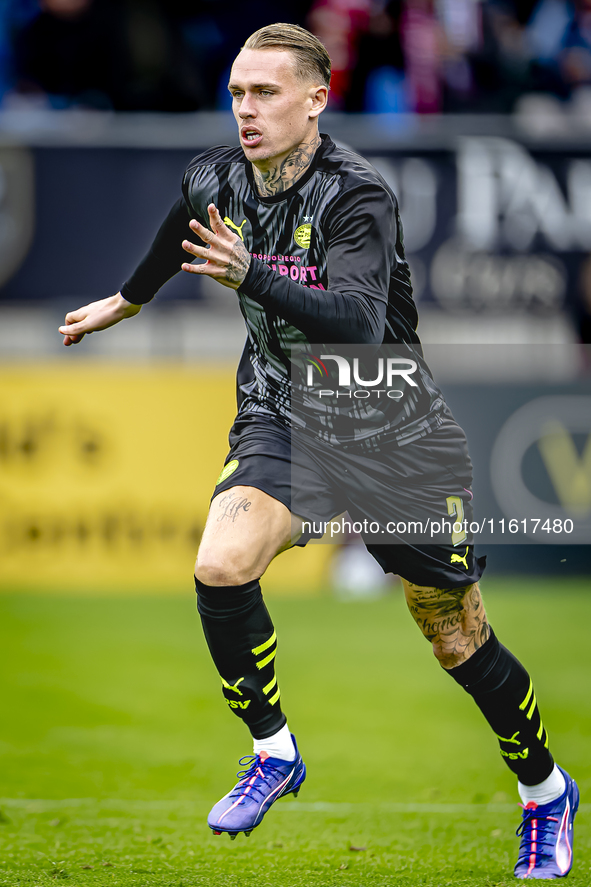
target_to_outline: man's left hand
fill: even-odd
[[[192,273],[206,275],[233,289],[237,290],[245,278],[251,261],[251,257],[242,240],[225,225],[215,205],[211,203],[208,207],[208,212],[211,230],[205,227],[195,220],[190,221],[189,226],[207,246],[199,246],[187,240],[183,241],[182,246],[190,255],[206,260],[203,264],[182,263],[182,270]]]

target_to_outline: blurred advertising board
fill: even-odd
[[[124,591],[191,591],[193,565],[211,494],[227,453],[227,434],[234,415],[234,370],[167,365],[138,366],[85,362],[74,367],[50,362],[43,364],[5,364],[0,375],[0,591],[26,587],[38,591],[117,593]],[[577,380],[522,383],[443,383],[443,392],[457,420],[466,431],[474,469],[474,527],[470,528],[479,553],[488,553],[490,571],[567,574],[591,572],[591,374]],[[265,581],[267,590],[305,595],[326,591],[334,545],[312,545],[283,554],[272,564]],[[324,541],[342,542],[339,536]]]
[[[191,591],[193,565],[211,494],[227,451],[227,435],[234,413],[234,371],[172,366],[136,367],[86,363],[75,368],[49,363],[33,365],[5,365],[0,376],[0,591],[21,588],[64,592]],[[479,525],[474,537],[480,553],[487,552],[491,572],[591,573],[591,379],[585,382],[546,384],[443,384],[446,399],[466,431],[474,468],[474,519]],[[312,545],[282,555],[271,566],[264,586],[272,591],[308,595],[326,588],[334,547],[329,545]]]
[[[591,253],[591,144],[584,140],[534,139],[499,125],[499,134],[433,134],[428,138],[392,131],[391,137],[342,118],[326,120],[326,128],[339,140],[368,156],[398,196],[417,301],[456,315],[528,314],[551,316],[566,309],[575,313],[591,286],[586,260]],[[196,114],[192,142],[159,147],[156,137],[116,147],[113,141],[80,147],[73,137],[62,144],[40,140],[28,147],[0,146],[0,300],[103,296],[121,286],[145,251],[164,216],[179,194],[183,171],[193,156],[214,143],[233,143],[231,129],[200,126]],[[179,274],[157,298],[199,298],[200,282]]]
[[[209,501],[227,452],[227,434],[234,416],[235,384],[233,369],[194,369],[176,366],[142,368],[102,363],[71,368],[63,364],[4,365],[0,374],[0,591],[26,588],[37,591],[92,592],[101,593],[183,591],[194,593],[192,573]],[[266,589],[307,595],[319,591],[329,553],[319,546],[287,553],[270,567]]]
[[[487,553],[489,572],[561,575],[591,575],[591,373],[582,379],[551,383],[454,384],[444,386],[445,397],[456,419],[465,430],[474,467],[474,539],[478,553]]]

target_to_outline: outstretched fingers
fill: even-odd
[[[225,225],[218,210],[214,204],[209,204],[208,213],[211,230],[194,219],[189,222],[190,229],[207,245],[203,246],[195,244],[188,240],[182,242],[183,249],[194,257],[205,260],[200,264],[184,263],[180,266],[184,271],[195,274],[204,274],[231,288],[237,289],[246,276],[250,262],[250,255],[246,249],[242,240]]]
[[[208,212],[211,228],[214,233],[219,236],[225,233],[231,234],[230,230],[223,221],[218,209],[213,203],[208,206]]]
[[[192,219],[189,224],[190,227],[207,246],[201,246],[188,240],[182,241],[182,248],[191,255],[197,258],[205,259],[207,264],[209,261],[208,257],[209,245],[216,236],[196,220]],[[195,273],[200,266],[196,266],[189,263],[183,263],[181,267],[183,270]]]
[[[207,206],[210,228],[208,228],[195,219],[190,220],[189,226],[199,237],[205,244],[209,245],[213,243],[218,236],[229,235],[231,241],[233,242],[236,236],[228,227],[224,222],[216,206],[212,203]],[[204,249],[186,240],[183,243],[183,248],[195,255],[194,249]]]
[[[204,243],[211,243],[215,237],[214,233],[195,219],[192,219],[189,223],[189,227],[196,233]]]

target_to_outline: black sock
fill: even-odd
[[[254,738],[263,739],[275,734],[286,722],[279,703],[279,691],[275,675],[274,662],[277,649],[277,640],[272,621],[263,600],[258,579],[240,586],[217,587],[208,586],[195,579],[198,609],[207,643],[214,662],[222,679],[223,693],[232,711],[246,722]]]
[[[521,663],[500,643],[491,628],[490,637],[467,661],[456,667],[447,671],[474,699],[499,740],[501,754],[509,767],[523,784],[535,785],[546,779],[553,770],[554,762],[548,748],[548,736],[542,723],[531,679]]]

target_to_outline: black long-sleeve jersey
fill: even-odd
[[[379,174],[364,158],[333,143],[325,134],[310,166],[291,188],[270,197],[257,194],[251,165],[240,148],[215,147],[194,158],[184,174],[181,197],[164,222],[147,256],[121,290],[128,301],[139,305],[150,300],[163,283],[176,273],[187,256],[180,244],[189,236],[188,221],[193,217],[208,227],[207,205],[214,202],[226,224],[241,237],[253,260],[237,294],[248,332],[247,346],[239,367],[240,413],[266,414],[284,423],[304,428],[327,440],[353,441],[392,431],[399,441],[408,436],[410,425],[424,429],[437,422],[442,396],[430,378],[426,365],[419,360],[418,388],[405,386],[405,397],[398,402],[384,398],[381,404],[341,397],[334,406],[322,401],[319,411],[304,391],[303,373],[292,375],[293,354],[320,354],[317,343],[375,346],[385,343],[421,347],[416,332],[417,320],[396,197]],[[294,386],[300,389],[297,410],[291,410]]]

